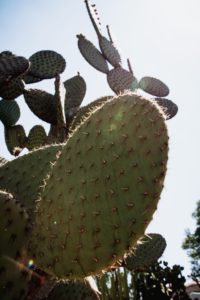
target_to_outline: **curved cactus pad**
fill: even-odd
[[[164,98],[157,98],[153,99],[155,100],[157,104],[161,107],[166,116],[167,121],[168,120],[172,118],[177,114],[178,110],[178,106],[172,101],[168,99]]]
[[[132,253],[127,256],[124,261],[123,266],[130,270],[139,271],[143,271],[154,263],[160,258],[164,251],[166,247],[166,241],[162,235],[154,233],[149,233],[151,234],[144,235],[138,242],[136,246],[132,251]]]
[[[29,283],[31,279],[32,273],[32,271],[31,271],[25,267],[20,263],[6,256],[2,256],[4,257],[0,257],[0,271],[1,269],[0,276],[0,299],[3,300],[12,300],[10,299],[19,300],[24,300],[28,292]]]
[[[4,99],[0,101],[0,120],[4,125],[5,126],[11,126],[15,124],[16,124],[20,117],[20,109],[18,104],[16,101],[12,101],[4,100]]]
[[[28,135],[27,139],[26,148],[27,146],[28,150],[31,150],[42,147],[43,146],[46,144],[47,144],[47,136],[44,127],[40,125],[34,125],[36,126],[32,127]]]
[[[82,107],[79,109],[74,117],[72,122],[70,126],[70,131],[72,131],[84,121],[91,113],[91,112],[99,107],[104,103],[114,97],[112,96],[105,96],[93,101],[87,105]]]
[[[54,95],[53,95],[42,90],[36,89],[30,89],[24,91],[24,95],[25,101],[33,113],[42,120],[46,122],[52,124],[56,124],[57,122],[56,109],[56,101]]]
[[[133,91],[136,89],[137,85],[137,80],[132,73],[120,67],[118,67],[109,71],[109,72],[107,75],[107,80],[110,87],[117,95],[126,91]]]
[[[4,158],[0,156],[0,167],[7,163],[8,161]]]
[[[31,65],[29,72],[29,73],[35,77],[37,77],[43,79],[48,79],[53,78],[57,75],[61,73],[65,70],[66,64],[65,59],[58,53],[54,51],[50,50],[43,50],[35,53],[29,58]]]
[[[100,51],[88,40],[81,34],[79,35],[77,35],[78,41],[78,46],[81,53],[87,62],[92,66],[99,71],[107,74],[109,70],[109,68],[106,60]]]
[[[105,37],[104,36],[100,36],[99,39],[99,45],[103,55],[109,62],[112,66],[116,67],[120,67],[122,63],[121,57],[118,50],[117,49],[114,44]]]
[[[89,300],[100,300],[99,293],[97,288],[95,282],[92,281],[92,285],[88,279],[87,278],[83,281],[73,281],[61,282],[57,284],[57,285],[48,296],[47,300],[52,300],[56,299],[63,300],[84,300],[82,299]],[[95,290],[93,286],[93,284],[95,286]]]
[[[152,77],[143,77],[139,82],[138,87],[144,91],[152,95],[159,97],[166,97],[169,93],[169,89],[167,85],[160,80]]]
[[[164,119],[157,105],[150,101],[137,95],[131,94],[117,97],[112,99],[96,110],[77,128],[64,146],[60,155],[47,178],[38,201],[36,219],[29,245],[30,252],[37,265],[48,273],[53,274],[59,277],[79,278],[98,273],[112,265],[121,258],[135,243],[143,234],[153,215],[163,187],[163,181],[165,176],[168,150],[168,137]]]
[[[77,75],[67,80],[63,83],[66,91],[65,96],[65,105],[64,103],[65,108],[65,112],[66,120],[72,114],[73,116],[73,110],[78,108],[81,104],[84,98],[86,91],[86,83],[84,79],[84,78],[79,75]]]
[[[0,74],[3,75],[14,77],[16,77],[23,74],[24,73],[28,70],[30,66],[30,62],[24,57],[12,55],[0,56]]]
[[[27,209],[29,214],[33,215],[35,208],[35,201],[37,197],[39,189],[43,183],[43,180],[49,172],[51,164],[56,160],[57,153],[61,150],[62,146],[60,145],[57,145],[49,147],[45,147],[29,153],[18,158],[8,162],[0,168],[0,189],[4,189],[7,190],[14,195],[14,197],[22,203]]]
[[[24,90],[24,85],[23,81],[19,78],[15,78],[11,80],[4,83],[0,88],[0,96],[5,99],[10,100],[14,99],[21,95],[23,95],[22,94]]]
[[[18,156],[25,147],[26,141],[26,136],[25,131],[22,125],[15,125],[11,127],[5,127],[4,134],[5,136],[5,140],[7,148],[11,155]]]
[[[27,242],[29,221],[28,216],[25,210],[20,203],[15,200],[11,194],[1,191],[0,192],[0,234],[1,238],[0,251],[0,256],[6,255],[15,258],[19,255],[26,241]]]

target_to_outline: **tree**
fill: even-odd
[[[187,251],[188,256],[191,258],[192,271],[191,276],[193,279],[194,280],[198,282],[200,279],[200,199],[197,203],[197,207],[195,212],[192,215],[192,217],[196,219],[196,228],[194,232],[195,233],[191,233],[189,229],[186,232],[186,237],[184,241],[182,246],[184,250],[188,250]]]

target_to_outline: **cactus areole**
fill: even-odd
[[[143,234],[155,211],[163,187],[168,153],[168,136],[164,116],[157,104],[138,95],[131,93],[115,97],[93,111],[90,115],[73,133],[64,146],[59,157],[47,177],[39,198],[35,222],[29,244],[29,251],[37,266],[49,273],[58,277],[67,278],[82,278],[102,272],[124,256]]]

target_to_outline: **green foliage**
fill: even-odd
[[[200,280],[200,199],[197,203],[196,211],[192,214],[192,216],[196,221],[196,228],[194,232],[192,234],[188,229],[186,232],[186,237],[182,245],[183,249],[187,250],[187,252],[190,258],[191,258],[192,272],[191,276],[195,279],[196,279]]]

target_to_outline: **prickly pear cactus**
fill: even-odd
[[[143,271],[153,264],[154,263],[160,258],[164,251],[166,247],[166,241],[162,235],[154,233],[150,233],[145,235],[140,239],[138,240],[137,244],[133,250],[132,248],[132,250],[125,259],[123,265],[125,267],[129,270],[138,271]]]
[[[30,252],[37,264],[47,272],[59,277],[81,278],[89,275],[98,273],[107,268],[123,256],[144,232],[146,227],[150,221],[155,210],[162,190],[166,168],[168,148],[168,136],[163,116],[158,107],[150,101],[136,95],[131,94],[114,98],[92,113],[72,135],[64,146],[61,154],[47,179],[43,190],[39,199],[35,224],[30,242]]]
[[[165,98],[169,93],[169,89],[165,83],[153,77],[144,77],[138,81],[128,58],[128,70],[122,65],[122,57],[113,40],[108,25],[107,30],[108,38],[102,33],[100,19],[95,5],[89,0],[84,0],[87,11],[98,38],[99,49],[82,34],[77,35],[79,52],[91,66],[105,75],[109,86],[116,95],[101,97],[85,106],[81,106],[85,97],[87,88],[85,80],[79,73],[71,78],[62,78],[67,63],[62,55],[52,50],[41,50],[33,54],[28,58],[16,55],[9,51],[0,52],[0,120],[4,128],[5,141],[10,154],[19,157],[9,162],[0,157],[0,231],[1,235],[0,256],[0,298],[4,300],[16,299],[22,300],[61,299],[100,299],[99,292],[89,287],[86,277],[115,270],[123,263],[128,262],[130,252],[136,247],[135,253],[139,251],[138,240],[144,236],[146,228],[151,220],[156,209],[162,191],[167,168],[168,150],[168,136],[166,121],[176,115],[178,108],[176,104]],[[20,98],[26,103],[31,112],[47,124],[48,128],[39,125],[33,126],[28,134],[25,126],[18,123],[20,116]],[[26,85],[54,78],[54,94],[37,88],[28,89]],[[145,242],[144,247],[157,244],[153,236],[151,241]],[[146,265],[147,255],[143,254],[142,261]],[[54,288],[58,280],[67,280]],[[22,156],[24,149],[31,152]],[[160,252],[156,247],[154,258]],[[146,97],[140,95],[141,91],[147,93]]]

